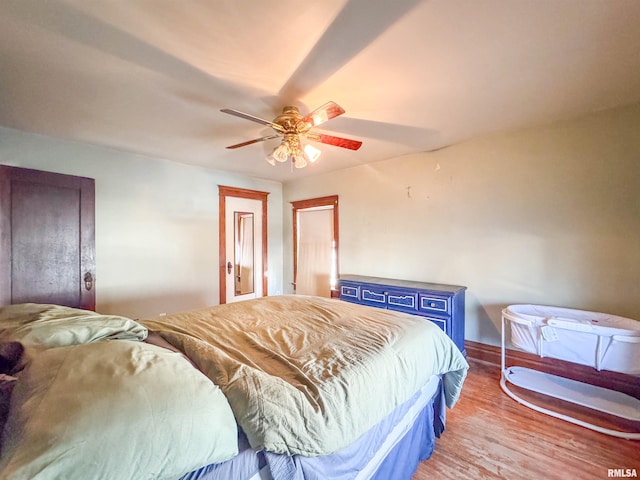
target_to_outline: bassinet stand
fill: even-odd
[[[510,390],[507,385],[507,381],[519,387],[523,388],[629,420],[640,422],[640,400],[623,393],[520,366],[514,366],[506,367],[505,326],[505,320],[531,326],[531,322],[511,315],[505,308],[502,312],[501,345],[501,377],[500,384],[502,389],[507,395],[521,404],[541,413],[612,436],[628,439],[640,439],[640,433],[625,432],[606,428],[566,415],[545,408],[525,400]],[[640,337],[627,337],[622,341],[640,342]],[[542,338],[539,348],[539,353],[542,358]],[[598,337],[598,347],[602,338]]]

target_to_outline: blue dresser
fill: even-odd
[[[380,308],[394,310],[421,316],[437,324],[454,342],[462,353],[466,355],[464,344],[465,312],[465,293],[466,287],[460,286],[438,284],[354,275],[341,275],[339,282],[341,300]]]

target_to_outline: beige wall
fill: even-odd
[[[292,243],[290,201],[335,194],[340,196],[340,272],[467,285],[467,339],[498,344],[500,309],[512,303],[540,303],[603,311],[640,319],[640,106],[600,113],[569,123],[471,141],[436,152],[408,156],[292,182],[285,185],[161,160],[0,128],[0,163],[96,178],[97,307],[100,311],[141,317],[217,303],[218,184],[269,191],[269,293],[287,292],[292,278]]]
[[[23,167],[94,178],[96,186],[96,246],[97,310],[103,313],[115,313],[140,318],[219,303],[218,258],[218,184],[271,192],[268,198],[269,222],[269,290],[271,294],[282,290],[282,186],[277,182],[262,181],[223,172],[194,167],[90,145],[64,141],[0,128],[0,164]]]
[[[466,339],[493,344],[499,344],[500,310],[513,303],[537,303],[608,312],[640,319],[640,105],[629,108],[603,112],[573,122],[470,141],[435,152],[412,155],[288,183],[284,187],[285,286],[291,282],[292,262],[290,202],[338,193],[340,205],[340,272],[463,285],[467,286]],[[331,161],[328,153],[319,161]]]

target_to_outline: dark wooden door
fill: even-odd
[[[93,310],[95,306],[95,275],[94,180],[86,178],[0,165],[0,305],[29,302],[40,303],[51,303]]]

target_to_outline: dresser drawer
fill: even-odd
[[[355,300],[360,300],[360,287],[356,285],[341,284],[340,287],[340,298],[344,299]]]
[[[389,309],[401,310],[406,311],[417,312],[418,298],[417,293],[398,292],[390,291],[387,294],[387,304]]]
[[[426,312],[438,314],[443,315],[449,315],[451,310],[449,297],[441,297],[436,295],[424,294],[419,294],[419,310],[422,312]]]
[[[417,312],[418,298],[418,294],[410,292],[400,291],[388,288],[365,285],[360,286],[360,296],[362,303],[372,306],[407,312],[412,313]]]
[[[430,321],[434,323],[443,331],[449,335],[450,333],[447,328],[447,320],[445,319],[434,317],[422,317],[426,320]]]
[[[386,292],[384,288],[380,288],[372,287],[368,285],[364,285],[360,287],[360,293],[362,302],[365,304],[382,308],[386,308]]]

